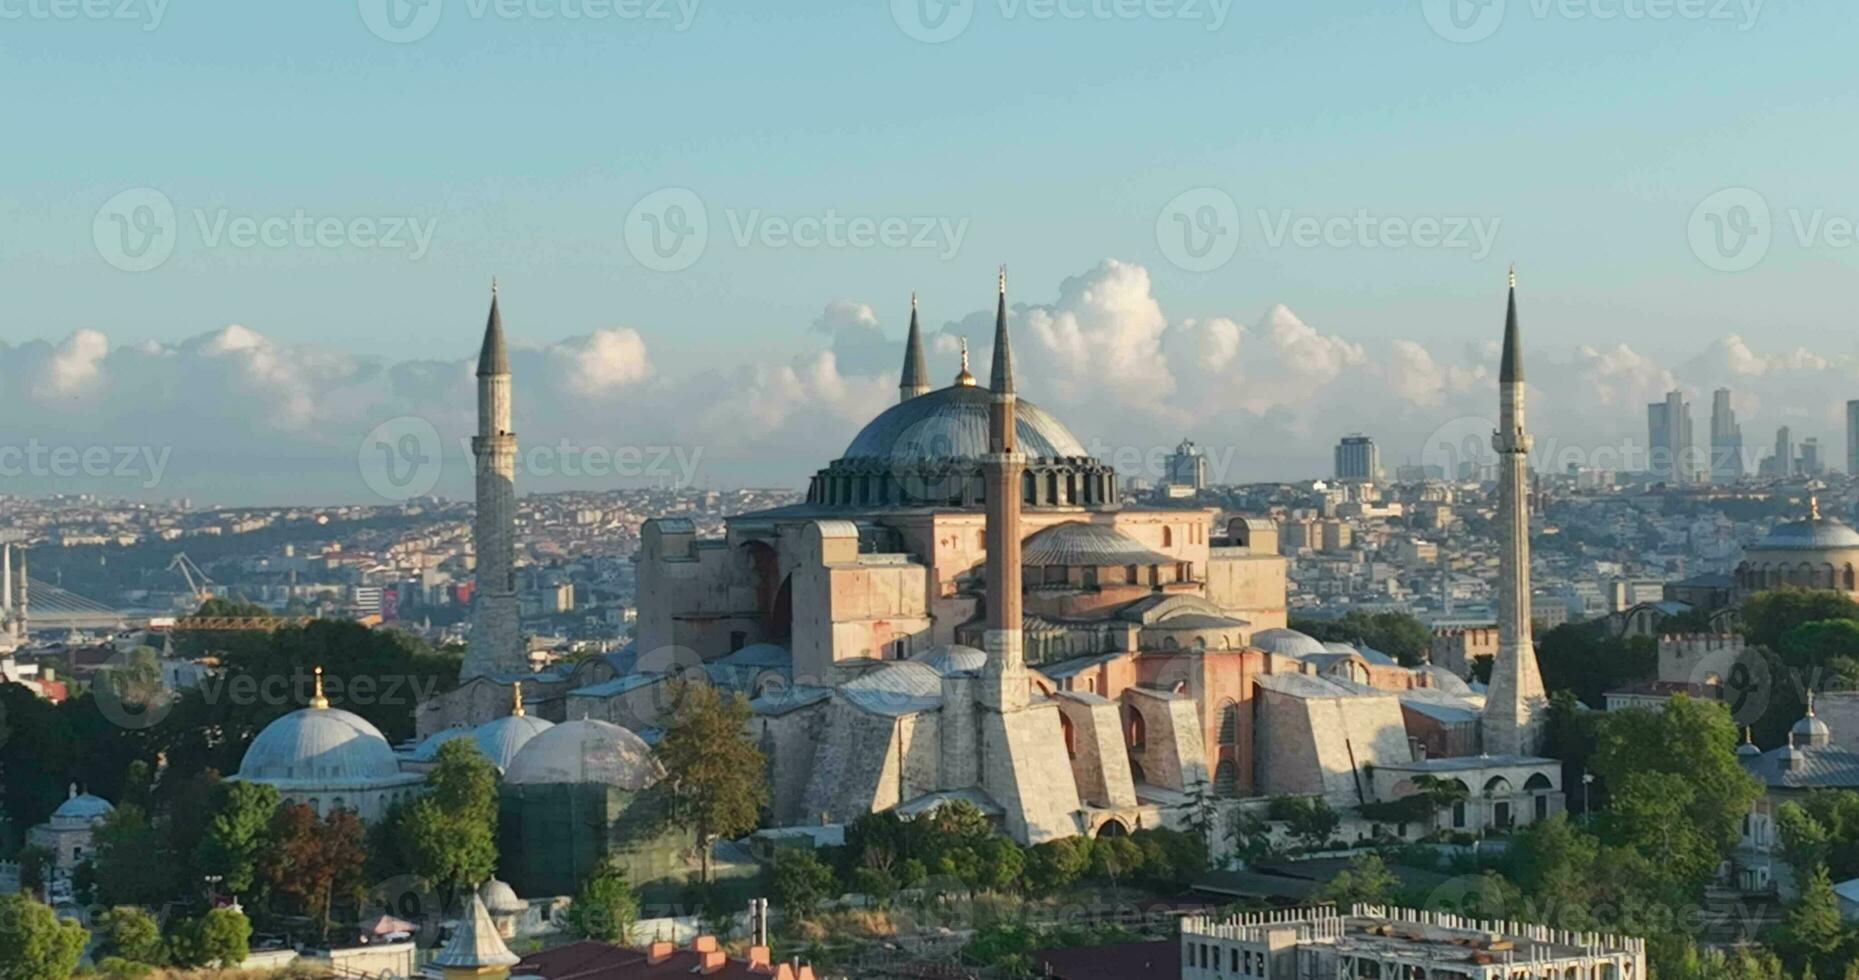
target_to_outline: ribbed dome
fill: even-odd
[[[1107,566],[1173,564],[1174,558],[1150,548],[1114,527],[1083,522],[1065,522],[1041,530],[1026,540],[1023,546],[1022,563],[1029,566]]]
[[[911,661],[928,666],[943,677],[980,671],[986,665],[987,653],[974,647],[960,644],[950,644],[932,647],[911,657]]]
[[[473,731],[472,736],[479,750],[501,771],[507,769],[520,750],[535,737],[554,727],[553,723],[541,718],[526,714],[505,716],[480,725]]]
[[[1859,548],[1859,533],[1839,519],[1825,517],[1780,524],[1774,527],[1752,550],[1819,550]]]
[[[648,745],[633,732],[621,726],[595,719],[582,719],[553,726],[528,740],[505,769],[505,784],[524,785],[599,783],[630,790],[644,789],[656,783],[664,774]]]
[[[957,459],[978,459],[987,453],[989,408],[992,396],[986,388],[960,385],[941,389],[898,403],[878,415],[854,438],[843,456],[848,459],[873,458],[896,462],[918,462]],[[1031,458],[1074,458],[1088,455],[1074,435],[1057,419],[1024,399],[1016,400],[1017,451]]]
[[[381,733],[367,720],[345,710],[313,707],[295,711],[272,722],[259,735],[246,752],[238,773],[238,778],[276,783],[301,783],[331,786],[400,780],[402,775],[391,747]]]
[[[493,877],[481,885],[478,894],[488,911],[493,914],[510,914],[524,912],[529,905],[518,897],[510,885]]]
[[[411,755],[415,762],[429,762],[434,761],[441,746],[452,740],[473,735],[473,728],[460,725],[446,728],[429,736],[418,744]]]

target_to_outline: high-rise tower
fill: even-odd
[[[904,362],[900,378],[900,402],[928,393],[931,387],[925,359],[919,323],[917,296],[913,293],[911,299],[911,311]]]
[[[1726,388],[1718,388],[1713,395],[1711,434],[1711,477],[1714,482],[1733,482],[1744,477],[1744,467],[1742,433],[1731,402],[1731,391]]]
[[[476,513],[473,530],[476,561],[473,625],[460,675],[462,680],[484,675],[528,673],[528,666],[519,631],[515,576],[514,493],[516,438],[512,428],[512,382],[495,281],[477,370],[479,426],[471,445],[475,462]]]
[[[1513,268],[1511,278],[1500,374],[1500,422],[1492,443],[1498,455],[1498,524],[1501,541],[1498,589],[1499,648],[1495,656],[1481,728],[1484,752],[1491,755],[1532,755],[1540,750],[1547,703],[1532,640],[1529,532],[1529,452],[1533,443],[1525,427],[1525,387]]]

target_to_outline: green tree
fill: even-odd
[[[157,966],[165,962],[165,950],[160,928],[154,917],[139,906],[117,906],[103,913],[98,923],[102,941],[99,952],[104,955],[117,957],[129,962]]]
[[[1067,837],[1036,845],[1027,851],[1025,877],[1030,887],[1036,892],[1048,894],[1066,888],[1078,881],[1089,868],[1090,856],[1090,842],[1088,838]]]
[[[1804,623],[1834,620],[1859,621],[1859,605],[1842,592],[1784,587],[1758,593],[1746,599],[1741,609],[1744,632],[1752,644],[1775,649],[1784,633]]]
[[[1358,903],[1377,904],[1386,902],[1400,884],[1398,877],[1388,868],[1384,860],[1377,854],[1367,853],[1353,858],[1348,869],[1341,871],[1325,885],[1321,892],[1321,900],[1344,909]]]
[[[567,910],[568,925],[571,932],[584,938],[613,943],[626,944],[639,911],[638,902],[623,872],[611,864],[598,869],[584,882],[581,890]]]
[[[78,923],[59,919],[51,908],[23,895],[0,895],[0,976],[10,980],[64,980],[73,975],[89,937],[84,927]]]
[[[176,924],[170,942],[170,954],[177,963],[191,967],[234,967],[248,957],[252,928],[248,918],[239,911],[223,907],[212,909],[199,918],[184,920]]]
[[[1803,971],[1812,970],[1818,975],[1833,975],[1843,967],[1836,955],[1851,939],[1840,917],[1837,897],[1825,867],[1815,867],[1803,880],[1800,895],[1787,909],[1776,931],[1775,946],[1792,968]]]
[[[19,868],[19,880],[21,889],[30,894],[40,893],[48,882],[50,871],[54,865],[56,856],[48,849],[38,846],[28,846],[20,850],[16,857]]]
[[[746,733],[753,712],[740,692],[724,699],[715,687],[703,682],[669,682],[673,709],[656,753],[667,774],[672,817],[696,831],[704,882],[710,881],[710,852],[713,840],[738,836],[755,829],[768,796],[764,756]]]
[[[791,847],[776,851],[770,878],[770,892],[776,904],[789,914],[799,918],[811,917],[823,901],[833,897],[839,886],[831,868],[822,862],[811,849]]]
[[[1328,844],[1340,825],[1342,819],[1321,796],[1279,796],[1271,799],[1268,810],[1269,819],[1287,824],[1290,832],[1308,849],[1318,849]]]
[[[136,905],[159,906],[179,892],[178,869],[167,847],[167,836],[152,824],[142,809],[133,805],[125,805],[115,809],[94,829],[92,861],[99,901],[108,905]]]
[[[1546,691],[1570,691],[1592,708],[1605,708],[1605,693],[1626,683],[1653,676],[1658,666],[1656,641],[1649,637],[1620,638],[1610,635],[1599,621],[1562,624],[1542,634],[1538,647],[1538,658]]]
[[[427,882],[449,904],[451,897],[491,877],[498,858],[496,843],[498,774],[495,767],[469,739],[452,739],[441,746],[427,781],[430,791],[409,806],[400,819],[399,829],[413,872]]]
[[[1368,613],[1356,609],[1335,620],[1297,620],[1290,626],[1321,641],[1344,642],[1367,647],[1396,658],[1403,666],[1414,666],[1425,662],[1430,652],[1432,633],[1428,627],[1410,614],[1395,612]]]
[[[269,842],[269,827],[279,805],[279,795],[275,787],[263,783],[222,781],[213,786],[210,806],[204,822],[205,829],[194,850],[194,864],[200,875],[219,877],[221,888],[234,895],[250,895],[259,879],[258,865]]]

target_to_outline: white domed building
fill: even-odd
[[[309,706],[279,718],[264,728],[246,751],[237,774],[229,779],[267,784],[276,788],[284,802],[306,804],[320,815],[339,809],[350,809],[368,823],[380,819],[392,804],[414,798],[425,780],[421,773],[404,771],[387,740],[373,724],[353,713],[331,707],[323,694],[321,667],[316,669],[315,693]]]
[[[439,750],[444,744],[455,739],[468,738],[485,757],[495,765],[500,775],[504,773],[520,750],[532,739],[553,727],[554,723],[528,713],[524,705],[521,681],[513,685],[513,706],[510,714],[475,726],[453,726],[432,734],[419,743],[404,763],[406,769],[423,773],[430,770],[436,762]]]
[[[54,866],[63,871],[70,871],[83,861],[92,851],[94,831],[115,809],[111,803],[97,796],[80,792],[74,783],[70,788],[69,797],[56,808],[46,823],[35,826],[28,831],[27,844],[52,853]]]

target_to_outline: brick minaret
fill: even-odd
[[[1540,751],[1546,715],[1546,699],[1532,640],[1529,531],[1529,453],[1533,441],[1525,429],[1525,388],[1517,310],[1514,268],[1510,278],[1509,300],[1500,373],[1500,421],[1492,443],[1498,454],[1498,526],[1502,535],[1498,587],[1499,646],[1495,656],[1481,728],[1484,752],[1491,755],[1531,755]]]
[[[917,297],[913,292],[911,299],[911,314],[907,336],[905,357],[900,378],[900,403],[929,392],[930,386],[919,323]]]
[[[1016,446],[1016,398],[1007,317],[1005,268],[1000,273],[997,317],[990,382],[989,451],[984,463],[986,514],[986,651],[988,655],[982,687],[981,703],[996,710],[1008,711],[1024,707],[1030,698],[1022,645],[1021,485],[1025,461]]]
[[[512,430],[511,375],[498,302],[497,287],[493,280],[491,303],[477,370],[479,426],[472,443],[475,466],[476,511],[473,531],[476,560],[473,625],[460,677],[462,681],[481,675],[528,673],[528,666],[519,631],[514,566],[514,489],[516,437]]]

